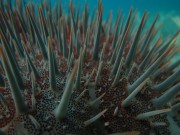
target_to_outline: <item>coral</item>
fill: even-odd
[[[176,39],[180,31],[179,29],[171,38],[165,40],[157,34],[160,28],[157,24],[158,14],[149,28],[145,26],[148,19],[148,13],[144,12],[140,23],[136,29],[136,11],[130,10],[126,22],[123,15],[120,11],[114,24],[112,20],[112,13],[104,22],[103,17],[103,6],[101,0],[99,0],[97,10],[90,16],[89,8],[86,3],[83,11],[75,7],[70,0],[68,13],[63,10],[62,4],[57,2],[53,8],[45,1],[36,6],[33,2],[26,3],[23,1],[18,1],[12,6],[11,1],[4,2],[1,0],[0,3],[0,91],[0,134],[14,135],[19,134],[45,135],[76,134],[80,135],[89,134],[89,135],[96,134],[100,135],[111,134],[137,134],[148,135],[153,133],[166,135],[171,134],[179,134],[180,130],[179,118],[180,66],[180,59],[173,63],[169,60],[179,51],[179,45],[176,45]]]

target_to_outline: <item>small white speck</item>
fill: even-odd
[[[109,122],[105,122],[104,125],[105,126],[109,126],[110,123]]]

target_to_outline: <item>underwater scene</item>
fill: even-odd
[[[180,5],[180,0],[0,0],[0,135],[180,135]]]

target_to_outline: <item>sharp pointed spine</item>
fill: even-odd
[[[127,59],[126,57],[125,64],[128,71],[130,66],[130,65],[132,61],[133,58],[134,60],[134,56],[136,52],[137,45],[139,40],[143,25],[144,25],[144,21],[146,16],[146,11],[143,16],[140,24],[135,37],[133,42],[127,55]]]
[[[128,88],[131,92],[132,91],[138,87],[141,83],[153,73],[156,68],[158,68],[158,67],[162,62],[163,58],[167,56],[171,50],[171,48],[169,49],[160,56],[147,70],[136,80],[133,84],[128,86]]]
[[[125,107],[129,105],[130,103],[135,97],[142,89],[149,80],[149,78],[148,78],[142,82],[134,91],[128,91],[132,93],[120,104],[124,107]]]
[[[62,30],[63,44],[63,54],[64,58],[68,58],[68,55],[67,49],[66,45],[67,47],[66,34],[66,30],[64,22],[64,18],[63,16],[61,21],[62,25]]]
[[[96,70],[95,68],[94,68],[89,77],[85,84],[85,86],[89,86],[87,85],[91,82],[90,81],[94,74]]]
[[[88,90],[86,88],[85,91],[84,89],[82,93],[81,91],[81,93],[75,100],[77,103],[81,98]]]
[[[180,59],[178,60],[169,66],[165,69],[165,72],[173,71],[175,69],[180,66]]]
[[[17,114],[19,114],[27,112],[27,105],[26,107],[25,102],[21,92],[18,84],[16,78],[15,78],[13,73],[12,70],[11,70],[6,58],[4,53],[2,49],[2,47],[0,47],[0,52],[3,63],[4,68],[9,82],[12,94],[13,99],[15,104]]]
[[[178,103],[177,103],[171,107],[173,109],[171,110],[175,112],[180,110],[180,102]]]
[[[114,80],[112,84],[112,87],[115,87],[117,84],[119,80],[121,71],[122,71],[122,66],[124,62],[124,58],[122,58],[120,63],[116,74]]]
[[[106,93],[103,93],[103,94],[94,100],[88,103],[88,106],[93,106],[97,105],[104,96]]]
[[[84,125],[87,127],[88,126],[94,122],[98,119],[103,115],[104,115],[104,113],[108,110],[106,109],[104,110],[92,118],[84,122]]]
[[[122,42],[121,40],[120,43],[117,47],[117,52],[118,50],[117,55],[112,71],[111,73],[111,77],[113,74],[114,76],[117,71],[119,66],[119,64],[122,58],[124,49],[125,48],[125,44],[127,39],[130,27],[127,27],[127,28],[122,38]]]
[[[149,52],[139,66],[139,70],[144,70],[150,60],[151,56],[156,48],[156,47],[161,41],[161,37],[162,39],[161,35],[156,42],[154,46]]]
[[[26,56],[26,57],[31,68],[36,79],[40,77],[38,72],[33,63],[31,60],[31,59],[25,47],[25,46],[24,44],[24,49]]]
[[[147,44],[150,39],[151,35],[153,34],[153,30],[158,19],[158,16],[160,15],[157,15],[149,30],[148,31],[148,32],[144,41],[142,45],[142,50],[141,48],[142,56],[143,56],[148,48],[148,44]]]
[[[68,63],[69,63],[71,56],[73,52],[73,36],[71,31],[70,42],[69,48],[69,52],[68,55],[69,53],[68,58]],[[72,31],[72,28],[71,29]]]
[[[100,42],[101,27],[102,23],[102,12],[100,7],[99,9],[98,15],[97,28],[98,26],[97,30],[94,41],[93,55],[91,56],[93,56],[93,60],[97,61],[98,59],[99,50]]]
[[[179,92],[180,87],[180,83],[178,83],[166,91],[163,95],[157,98],[152,100],[152,104],[153,103],[155,107],[158,107],[156,108],[163,106],[165,104],[173,97]]]
[[[39,7],[38,10],[40,17],[42,27],[44,36],[45,36],[45,39],[47,39],[49,35],[47,28],[47,26],[43,12],[41,7]]]
[[[113,116],[117,116],[118,114],[118,108],[119,110],[118,106],[117,106],[114,111]]]
[[[171,109],[167,108],[169,109],[165,109],[153,111],[139,114],[140,115],[136,116],[136,119],[142,120],[147,119],[150,117],[161,114],[166,113],[171,111]]]
[[[78,62],[77,60],[72,71],[67,81],[67,83],[65,87],[65,89],[62,96],[61,100],[56,110],[55,111],[55,115],[57,119],[61,119],[65,118],[67,111],[68,106],[71,95],[73,91],[74,81],[78,66]]]
[[[56,60],[56,55],[54,51],[53,52],[53,59],[55,71],[56,76],[58,73],[59,75],[58,64]]]
[[[37,26],[33,19],[28,7],[26,5],[26,11],[28,15],[30,21],[33,27],[37,37],[41,51],[44,59],[47,60],[48,58],[47,54],[46,49],[41,36]]]
[[[97,74],[95,80],[95,85],[98,84],[99,78],[100,80],[101,73],[103,66],[103,61],[100,61],[98,68]]]
[[[126,73],[128,81],[133,73],[133,70],[138,68],[138,66],[136,62],[134,62],[131,67],[128,74],[126,71]]]
[[[115,29],[115,33],[112,45],[113,49],[115,46],[117,41],[119,28],[120,24],[121,14],[122,16],[121,12],[120,12],[117,18]]]
[[[55,70],[55,69],[53,57],[52,42],[51,38],[49,36],[48,39],[48,52],[49,66],[49,76],[50,80],[49,78],[50,82],[50,88],[53,92],[57,93],[56,77]]]
[[[163,91],[169,87],[171,87],[176,81],[180,80],[180,67],[179,69],[165,80],[159,84],[155,85],[154,88],[156,90],[160,92],[161,91]]]
[[[79,89],[80,89],[81,82],[81,78],[82,66],[82,49],[81,49],[79,57],[79,61],[77,75],[75,85],[76,88]]]
[[[23,81],[23,77],[22,79],[20,72],[20,69],[17,62],[12,53],[9,47],[11,46],[9,45],[5,36],[1,31],[0,33],[1,40],[3,44],[3,46],[5,51],[10,65],[13,73],[14,73],[15,77],[16,78],[18,83],[21,89],[22,88],[24,87]]]
[[[33,116],[29,114],[28,117],[29,117],[31,121],[34,125],[36,128],[37,129],[39,129],[41,127],[39,123]]]
[[[153,127],[166,126],[168,125],[164,122],[151,122],[150,126],[151,124],[151,127]]]
[[[180,134],[180,130],[178,125],[177,124],[173,119],[174,118],[170,116],[168,115],[167,114],[167,119],[169,123],[169,129],[172,135]]]

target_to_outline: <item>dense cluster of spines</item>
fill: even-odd
[[[179,113],[180,67],[180,61],[178,60],[174,63],[167,62],[179,51],[179,46],[175,46],[177,37],[180,31],[177,31],[170,39],[162,41],[162,36],[157,37],[160,26],[156,27],[157,15],[151,26],[145,31],[145,27],[149,14],[144,13],[138,28],[135,28],[137,11],[130,10],[126,23],[121,12],[118,14],[117,19],[113,26],[112,14],[103,22],[103,8],[101,0],[98,1],[98,7],[96,12],[89,18],[89,7],[85,4],[83,13],[70,2],[68,14],[64,13],[63,9],[61,4],[57,3],[53,10],[48,1],[42,2],[37,7],[37,12],[35,4],[31,2],[27,4],[21,0],[15,2],[15,6],[11,6],[11,1],[4,2],[0,0],[0,53],[1,57],[0,62],[0,133],[3,134],[92,134],[110,134],[114,133],[137,134],[148,134],[152,133],[163,134],[174,134],[180,132],[179,123]]]

